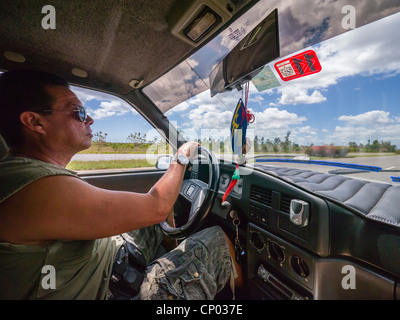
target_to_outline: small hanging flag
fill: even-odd
[[[245,145],[246,141],[247,119],[247,114],[244,103],[241,98],[239,100],[234,113],[231,124],[231,139],[233,154],[240,156],[242,155],[242,150]]]
[[[255,116],[247,109],[247,105],[249,92],[249,82],[247,82],[244,87],[244,91],[245,95],[244,100],[240,99],[239,100],[234,113],[231,123],[231,139],[233,154],[240,157],[246,153],[246,133],[248,124],[255,122]]]

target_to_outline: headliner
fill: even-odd
[[[139,0],[131,1],[127,0],[111,1],[107,0],[85,1],[75,1],[55,0],[50,3],[56,8],[56,30],[43,30],[41,23],[46,14],[41,13],[42,7],[49,2],[41,0],[1,0],[0,5],[0,19],[2,26],[0,30],[0,52],[11,51],[23,54],[26,59],[25,64],[17,64],[4,58],[3,53],[0,57],[0,69],[6,70],[27,67],[56,73],[71,83],[123,95],[133,90],[128,83],[133,79],[143,79],[142,87],[155,80],[197,49],[173,36],[169,31],[167,16],[176,0],[167,0],[157,1],[156,6],[153,1]],[[87,79],[78,78],[70,73],[74,67],[87,71],[88,75]],[[237,14],[247,1],[237,0],[235,14]]]

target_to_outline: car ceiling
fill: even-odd
[[[76,1],[54,0],[51,4],[56,10],[56,28],[46,30],[41,27],[42,19],[46,16],[42,12],[42,8],[49,3],[45,1],[31,0],[1,0],[0,5],[0,19],[1,23],[0,34],[0,70],[7,70],[26,67],[53,72],[65,78],[71,83],[124,95],[132,90],[128,83],[133,79],[141,79],[145,85],[156,79],[192,53],[197,49],[169,33],[167,17],[176,0],[149,1],[143,0],[117,0]],[[6,50],[22,54],[26,59],[25,63],[10,62],[2,55]],[[78,78],[70,73],[73,68],[83,69],[88,73],[87,78]],[[236,15],[251,0],[234,0],[236,7]]]

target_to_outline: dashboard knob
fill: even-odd
[[[304,278],[306,278],[310,273],[309,268],[306,262],[301,258],[295,255],[293,256],[292,256],[290,260],[290,264],[293,269],[295,273]]]
[[[285,259],[285,254],[284,247],[273,241],[269,240],[267,243],[267,250],[269,257],[270,257],[278,262],[282,265]]]

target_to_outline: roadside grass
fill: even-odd
[[[92,142],[91,147],[78,153],[81,154],[144,154],[149,151],[154,154],[161,153],[168,153],[165,147],[159,144],[143,143],[138,144],[130,143],[123,143],[103,142],[105,143]]]
[[[70,170],[76,171],[83,170],[91,170],[112,169],[126,169],[133,168],[150,167],[154,167],[154,164],[150,164],[147,160],[143,160],[139,159],[140,160],[120,160],[98,161],[72,161],[68,164],[66,168]]]
[[[391,156],[395,156],[399,155],[398,153],[394,152],[386,152],[384,153],[349,153],[347,156],[347,158],[367,157],[380,157]]]

